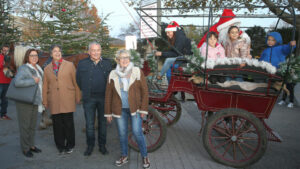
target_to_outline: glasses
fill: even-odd
[[[38,57],[38,55],[29,55],[29,57]]]
[[[131,58],[129,57],[121,57],[118,59],[123,60],[129,60]]]

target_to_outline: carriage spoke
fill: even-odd
[[[231,140],[229,139],[223,143],[220,144],[214,147],[216,149],[217,149],[231,142]]]
[[[235,124],[235,120],[234,116],[231,116],[232,120],[232,135],[235,135],[235,130],[234,132]]]
[[[259,138],[253,137],[239,137],[239,139],[248,140],[257,140]]]
[[[230,131],[226,123],[225,124],[225,120],[222,120],[222,123],[223,125],[226,129],[229,134],[230,132]]]
[[[232,142],[229,142],[231,143],[227,145],[224,152],[222,156],[224,157],[228,151],[232,144]]]
[[[237,143],[233,142],[233,157],[235,161],[236,159],[236,144]]]
[[[232,137],[228,134],[227,134],[225,129],[217,126],[214,126],[213,129],[214,129],[218,132],[229,137]]]
[[[255,130],[256,132],[256,130],[249,129],[247,130],[242,132],[237,135],[237,137],[241,137],[241,135],[252,132],[256,134]]]
[[[228,139],[230,137],[226,136],[212,136],[212,138],[217,139]]]
[[[244,157],[247,158],[247,156],[244,150],[238,142],[237,144]]]
[[[246,143],[242,142],[240,142],[241,144],[254,151],[255,151],[255,148]]]
[[[236,131],[236,133],[237,135],[244,124],[246,120],[243,120],[238,127]]]

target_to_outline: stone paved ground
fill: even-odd
[[[84,118],[81,106],[79,106],[75,115],[76,137],[76,146],[74,152],[69,155],[58,156],[53,139],[52,127],[46,130],[37,130],[36,137],[36,145],[44,151],[40,154],[36,155],[31,159],[26,158],[20,153],[19,138],[19,133],[14,102],[9,102],[9,114],[13,120],[11,121],[0,120],[0,169],[97,169],[110,169],[117,168],[112,165],[115,159],[119,157],[119,146],[115,123],[108,126],[108,142],[107,146],[110,154],[106,156],[101,155],[95,147],[93,154],[87,158],[82,155],[85,149],[85,133],[81,132],[84,125]],[[199,131],[201,118],[200,113],[193,102],[182,102],[183,111],[181,119],[174,125],[168,128],[166,141],[161,148],[154,152],[149,154],[152,169],[227,169],[231,167],[224,166],[213,161],[205,150],[202,144],[202,138],[196,134]],[[276,106],[267,122],[271,128],[278,132],[284,140],[283,143],[279,143],[269,142],[267,150],[265,154],[258,163],[246,168],[248,169],[300,169],[300,129],[299,125],[300,115],[300,110],[299,106],[293,109],[289,109],[285,107]],[[141,158],[137,152],[130,150],[130,163],[120,168],[127,168],[132,169],[141,168]],[[297,85],[295,94],[299,103],[300,97],[300,86]]]

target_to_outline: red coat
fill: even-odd
[[[3,72],[4,60],[4,55],[0,54],[0,84],[9,84],[11,80],[11,78],[7,78],[4,74]]]

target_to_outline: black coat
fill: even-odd
[[[185,55],[189,55],[193,54],[191,50],[191,43],[190,39],[187,38],[183,30],[184,29],[180,29],[175,32],[175,38],[174,48],[175,48],[180,52],[178,52],[172,48],[168,51],[162,52],[162,57],[168,58],[169,57],[175,57]]]
[[[89,56],[88,58],[81,60],[78,64],[76,75],[76,81],[79,87],[82,92],[82,99],[85,100],[91,97],[103,98],[104,100],[107,79],[112,68],[111,63],[112,62],[108,59],[102,58],[102,59],[96,66]],[[95,66],[97,70],[101,72],[102,73],[100,73],[95,76]],[[96,84],[94,83],[99,84],[103,84],[101,85],[96,87],[92,84]]]

